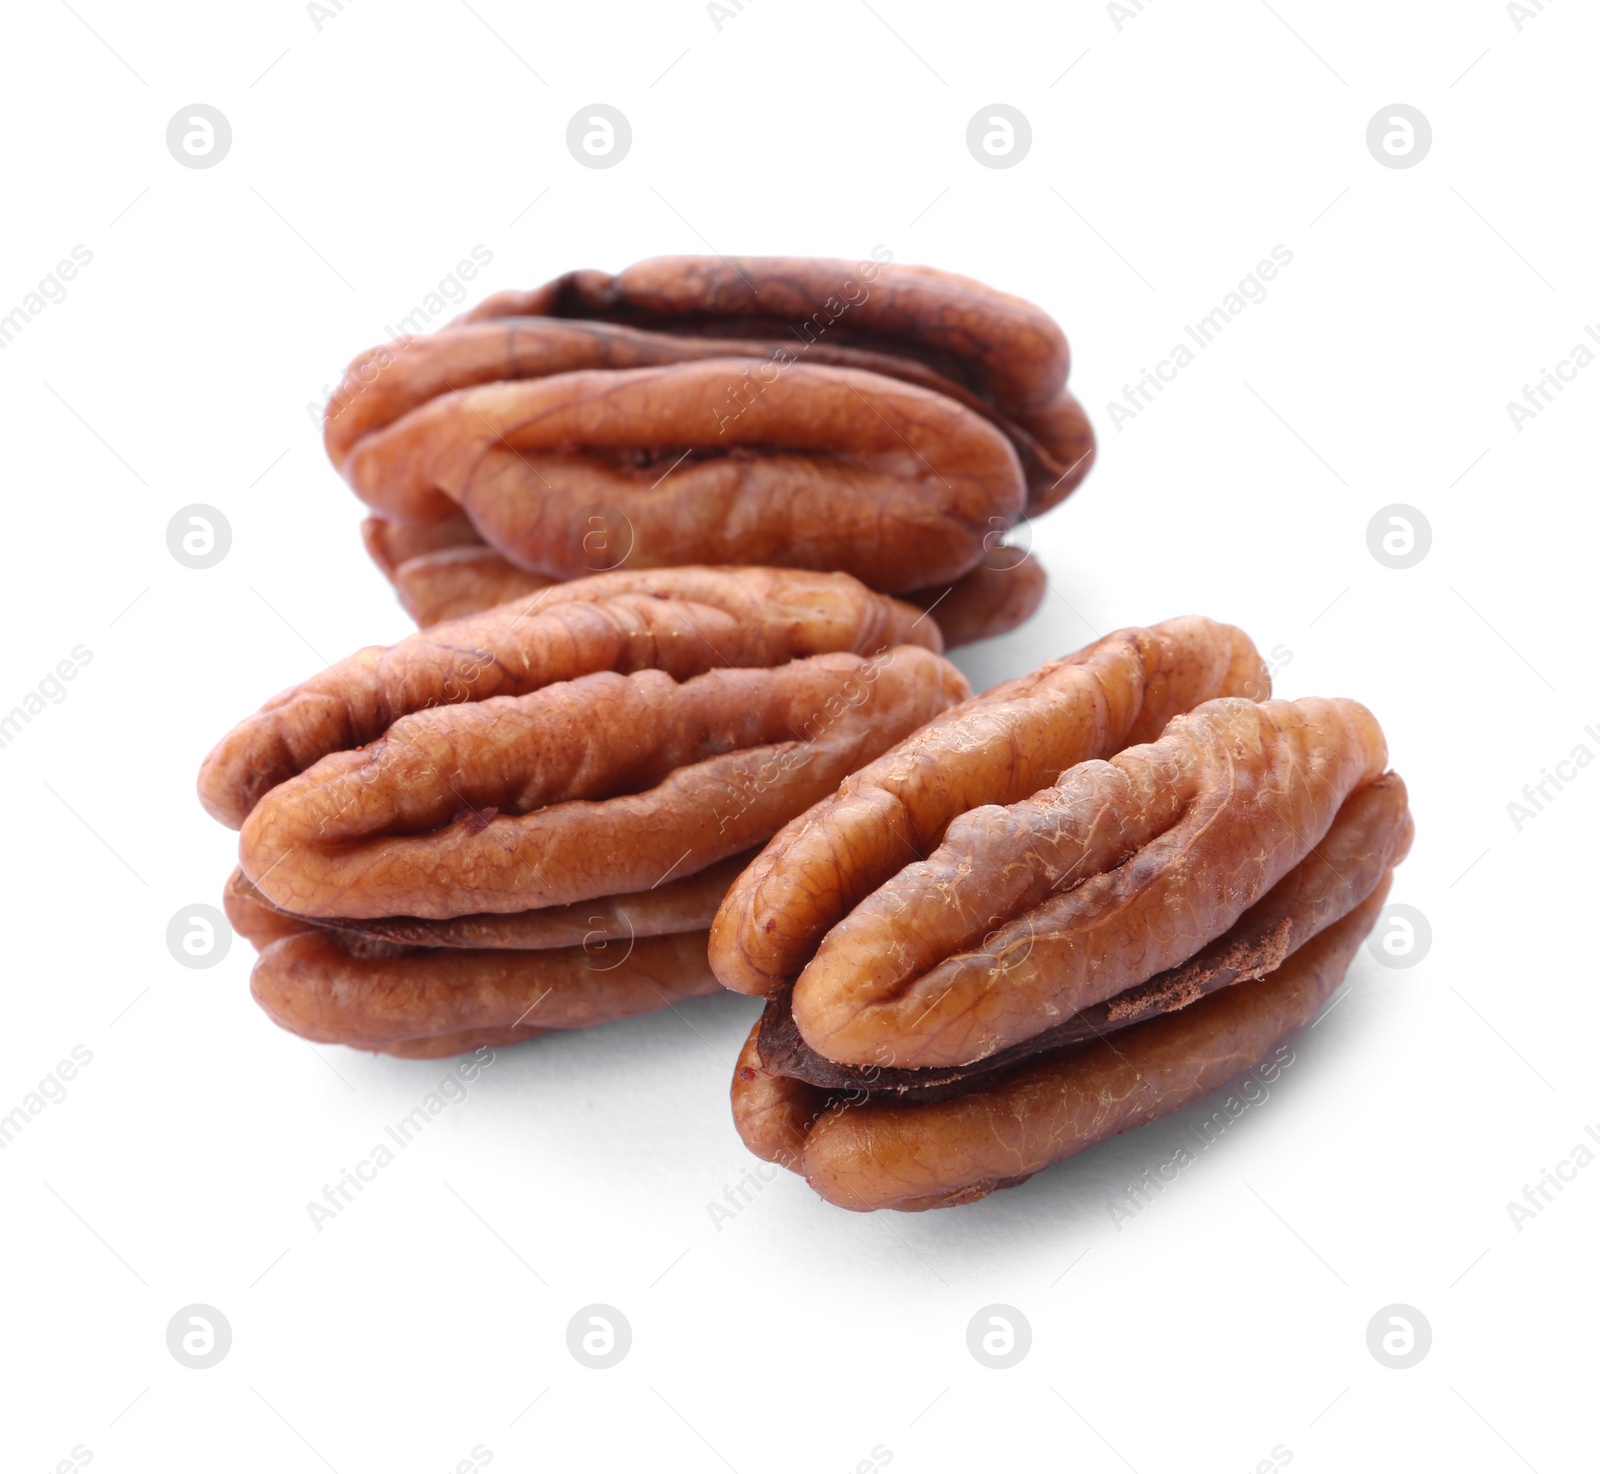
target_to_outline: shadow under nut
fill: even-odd
[[[528,1042],[554,1031],[524,1027],[471,1030],[424,1039],[397,1041],[385,1044],[366,1046],[373,1052],[404,1059],[439,1059]]]
[[[1063,771],[1088,759],[1109,757],[1130,744],[1153,740],[1172,717],[1218,696],[1262,697],[1270,691],[1270,676],[1248,636],[1234,627],[1199,617],[1183,617],[1147,628],[1124,629],[1015,681],[1006,682],[947,712],[845,781],[836,792],[787,825],[735,883],[712,928],[711,963],[725,986],[744,993],[769,994],[801,973],[827,931],[907,864],[931,854],[952,819],[983,804],[1013,804],[1054,783]]]
[[[572,581],[413,635],[391,647],[369,647],[283,692],[232,729],[203,761],[197,785],[202,804],[214,817],[236,829],[265,793],[328,754],[375,741],[400,717],[420,710],[527,692],[595,672],[661,669],[681,679],[718,667],[768,666],[827,651],[871,652],[902,643],[942,648],[938,628],[914,607],[872,592],[849,576],[782,569],[688,567],[608,573]]]
[[[874,658],[832,653],[771,668],[717,669],[678,684],[659,670],[596,674],[513,697],[412,713],[366,749],[331,754],[268,793],[245,820],[240,839],[240,867],[276,906],[309,917],[453,916],[520,911],[647,889],[670,875],[690,875],[759,843],[848,774],[967,693],[964,678],[945,660],[918,646],[901,646]]]
[[[1112,1038],[1024,1066],[1001,1082],[948,1101],[923,1105],[868,1103],[838,1106],[805,1134],[802,1169],[812,1188],[828,1201],[856,1212],[887,1208],[911,1211],[976,1200],[1123,1132],[1187,1106],[1269,1057],[1279,1043],[1310,1021],[1343,979],[1350,962],[1378,915],[1390,886],[1387,878],[1362,905],[1294,953],[1273,974],[1223,990],[1175,1013],[1119,1031]]]
[[[582,1028],[663,1008],[679,1000],[711,993],[717,988],[706,964],[704,932],[549,951],[474,951],[451,949],[381,949],[374,955],[359,955],[330,933],[312,930],[272,942],[259,956],[251,976],[252,996],[277,1024],[305,1039],[371,1049],[490,1030],[536,1029],[544,1031]]]
[[[1009,806],[985,805],[957,817],[930,858],[901,869],[831,930],[798,978],[793,995],[794,1020],[810,1047],[839,1062],[915,1067],[964,1065],[1021,1043],[1046,1027],[1178,965],[1224,931],[1296,866],[1328,832],[1348,795],[1379,777],[1388,759],[1382,732],[1366,708],[1346,699],[1254,702],[1222,697],[1174,718],[1160,740],[1070,768],[1054,785]]]
[[[384,516],[427,521],[462,505],[485,540],[518,565],[558,579],[589,572],[577,528],[595,507],[615,507],[631,525],[630,567],[689,563],[759,563],[851,572],[876,588],[896,592],[959,576],[979,560],[996,517],[1007,526],[1023,512],[1027,492],[1015,450],[995,425],[950,398],[885,376],[850,369],[796,364],[779,371],[758,359],[721,359],[615,372],[587,371],[478,386],[435,398],[359,441],[345,462],[346,476],[361,499]],[[748,369],[774,375],[735,415],[723,408],[728,390]]]

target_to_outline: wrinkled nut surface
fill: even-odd
[[[691,877],[667,881],[652,890],[508,915],[478,915],[438,920],[398,917],[369,920],[308,918],[277,908],[237,869],[223,892],[228,920],[260,953],[251,976],[252,996],[277,1024],[303,1038],[411,1058],[433,1058],[525,1042],[547,1033],[614,1021],[717,990],[705,953],[705,931],[723,894],[748,856],[736,856]]]
[[[855,768],[970,692],[962,675],[939,655],[940,634],[923,611],[869,591],[850,577],[771,569],[681,569],[581,579],[352,657],[278,697],[222,741],[203,766],[200,791],[214,814],[240,826],[240,864],[223,897],[231,924],[259,947],[254,994],[276,1021],[304,1037],[421,1058],[512,1042],[658,1008],[713,989],[705,931],[738,870],[773,832]],[[414,555],[414,547],[379,534],[383,554]]]
[[[673,874],[688,875],[761,842],[843,778],[968,693],[965,681],[947,661],[920,646],[898,646],[878,656],[823,654],[771,668],[720,668],[678,683],[661,670],[598,673],[517,696],[432,708],[402,717],[368,747],[331,753],[267,793],[245,819],[240,838],[240,868],[275,905],[316,917],[452,916],[520,911],[650,888]]]
[[[1027,478],[1030,515],[1058,503],[1084,477],[1093,461],[1093,436],[1082,408],[1067,390],[1068,348],[1058,326],[1036,306],[968,279],[924,267],[785,258],[676,257],[644,261],[615,276],[595,271],[575,271],[533,291],[500,292],[438,332],[374,348],[356,358],[328,405],[325,434],[329,458],[344,472],[359,442],[440,395],[477,385],[577,372],[658,368],[710,358],[737,361],[705,408],[721,423],[737,416],[783,372],[796,365],[854,370],[900,380],[946,397],[993,422],[1010,439]]]
[[[711,961],[722,982],[770,996],[734,1075],[735,1120],[752,1150],[802,1172],[825,1197],[849,1207],[913,1209],[972,1201],[1114,1133],[1187,1103],[1266,1054],[1336,986],[1413,836],[1404,783],[1388,772],[1385,740],[1367,709],[1347,700],[1255,701],[1267,684],[1241,634],[1205,621],[1178,621],[1111,639],[945,714],[785,829],[734,884],[712,927]],[[1144,725],[1163,705],[1152,684],[1129,716],[1133,653],[1186,629],[1189,676],[1167,685],[1163,730]],[[1192,676],[1195,651],[1206,647],[1236,683],[1237,695],[1216,696]],[[1121,680],[1081,682],[1060,700],[1062,671],[1106,670],[1110,651],[1127,660]],[[1071,764],[1051,773],[1038,756],[1048,733],[1081,749]],[[888,815],[901,821],[899,854],[869,844]],[[1057,697],[1040,723],[1039,692]]]
[[[1157,737],[1172,717],[1218,696],[1261,697],[1270,690],[1270,678],[1255,647],[1241,630],[1207,619],[1187,616],[1144,629],[1126,629],[946,712],[913,737],[848,778],[836,793],[793,821],[739,878],[712,929],[712,963],[725,986],[744,993],[769,994],[800,975],[827,931],[909,862],[931,855],[951,820],[980,805],[1015,803],[1045,788],[1076,764]]]
[[[484,610],[547,589],[556,580],[519,568],[482,541],[463,516],[437,524],[402,524],[371,516],[363,524],[363,536],[371,556],[394,587],[403,608],[422,628]],[[1048,589],[1044,566],[1030,553],[1017,555],[1002,547],[955,582],[911,591],[905,598],[925,610],[940,629],[946,649],[1005,634],[1033,616]],[[426,539],[412,534],[432,531]]]
[[[603,574],[566,583],[459,620],[443,623],[389,648],[371,646],[277,696],[225,736],[202,763],[198,790],[205,809],[223,823],[238,828],[264,794],[326,755],[375,741],[399,718],[428,708],[533,692],[541,687],[600,671],[662,670],[678,680],[717,667],[759,667],[830,651],[869,653],[904,643],[941,649],[939,630],[922,610],[873,593],[850,577],[776,568],[688,568]]]
[[[1367,710],[1349,701],[1254,702],[1224,697],[1173,719],[1159,741],[1073,767],[1050,787],[1015,804],[980,806],[954,819],[929,859],[902,868],[827,933],[794,984],[793,1011],[800,1033],[814,1050],[839,1062],[917,1067],[969,1064],[1028,1039],[1049,1022],[1075,1014],[1180,963],[1226,929],[1304,858],[1351,792],[1382,774],[1388,756],[1381,732]]]
[[[781,372],[739,414],[718,420],[709,410],[749,361],[714,358],[655,368],[570,373],[480,385],[439,396],[358,442],[340,469],[358,495],[381,516],[427,522],[463,508],[486,540],[515,564],[553,578],[573,578],[625,559],[630,567],[753,563],[845,571],[891,593],[957,578],[980,560],[995,525],[1008,526],[1023,513],[1027,494],[1013,447],[990,422],[946,396],[861,370],[795,364]],[[598,554],[589,541],[589,518],[601,514],[608,537]],[[626,528],[626,548],[613,547],[614,521]]]

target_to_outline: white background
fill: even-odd
[[[94,659],[1,754],[7,946],[0,1113],[80,1044],[94,1061],[0,1153],[4,1245],[0,1465],[43,1472],[81,1448],[107,1470],[446,1471],[488,1449],[503,1468],[847,1471],[890,1450],[894,1469],[1254,1470],[1280,1444],[1298,1470],[1591,1468],[1598,1163],[1518,1230],[1505,1206],[1600,1124],[1592,921],[1600,768],[1586,768],[1518,832],[1506,805],[1600,726],[1594,658],[1596,364],[1519,432],[1504,407],[1597,324],[1593,10],[1569,0],[1517,25],[1502,3],[1151,2],[1117,26],[1104,5],[915,6],[904,0],[753,0],[718,27],[700,3],[535,7],[494,0],[350,4],[317,27],[303,5],[46,3],[6,11],[0,312],[9,311],[80,242],[94,261],[0,352],[7,532],[0,709],[16,703],[79,643]],[[479,243],[495,258],[473,293],[674,251],[864,256],[876,244],[1035,299],[1064,323],[1102,452],[1089,482],[1033,532],[1056,590],[1029,627],[958,657],[981,686],[1122,626],[1195,611],[1238,622],[1279,659],[1279,694],[1354,695],[1378,712],[1412,793],[1420,837],[1393,893],[1432,924],[1427,959],[1396,971],[1361,952],[1345,995],[1271,1092],[1139,1216],[1114,1224],[1113,1193],[1175,1150],[1208,1102],[972,1207],[918,1216],[848,1216],[784,1175],[719,1229],[707,1208],[752,1165],[728,1119],[729,1066],[756,1004],[733,996],[500,1054],[475,1088],[320,1234],[305,1209],[447,1070],[300,1043],[249,1002],[247,944],[208,972],[180,968],[163,941],[176,910],[218,898],[235,842],[193,799],[197,762],[219,734],[273,691],[409,624],[357,542],[358,505],[325,463],[307,404]],[[1294,263],[1138,418],[1114,429],[1106,406],[1280,242]],[[584,170],[565,149],[567,119],[596,100],[624,110],[635,140],[619,167]],[[167,553],[167,521],[193,501],[223,509],[235,541],[219,567],[193,572]],[[584,1369],[566,1351],[567,1320],[591,1301],[624,1311],[634,1346],[614,1370]],[[1029,117],[1034,144],[1014,169],[982,169],[964,146],[968,119],[998,100]],[[226,114],[234,143],[214,169],[181,169],[164,146],[168,119],[194,101]],[[1368,119],[1398,100],[1432,121],[1432,151],[1414,169],[1381,168],[1365,146]],[[219,1307],[234,1330],[228,1357],[199,1372],[168,1355],[166,1323],[192,1301]],[[1033,1349],[1013,1370],[980,1367],[965,1346],[968,1319],[994,1301],[1029,1318]],[[1367,1322],[1394,1301],[1421,1309],[1434,1331],[1426,1359],[1397,1372],[1368,1353]],[[1397,501],[1422,510],[1434,540],[1419,566],[1392,571],[1367,551],[1368,520]]]

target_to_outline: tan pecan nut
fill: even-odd
[[[262,948],[252,987],[273,1018],[307,1037],[402,1053],[444,1053],[461,1041],[505,1042],[649,1009],[712,990],[705,935],[716,906],[752,849],[859,766],[969,693],[963,677],[937,654],[938,633],[917,609],[871,593],[847,577],[778,570],[688,569],[581,580],[357,656],[286,693],[220,743],[202,771],[201,792],[214,814],[241,824],[240,867],[224,898],[235,927]]]
[[[1058,326],[1034,305],[966,278],[924,267],[793,258],[670,257],[644,261],[618,274],[577,270],[534,290],[497,293],[439,332],[376,347],[355,359],[327,407],[326,444],[332,462],[356,483],[350,464],[360,444],[437,397],[481,385],[582,372],[670,368],[712,358],[727,361],[704,408],[718,426],[736,418],[787,368],[798,365],[858,371],[914,385],[989,420],[1010,440],[1026,477],[1030,516],[1052,507],[1080,482],[1092,463],[1094,440],[1083,409],[1066,389],[1069,350]],[[664,447],[645,438],[641,448]]]
[[[918,1208],[971,1201],[1116,1132],[1197,1098],[1272,1049],[1337,983],[1412,835],[1404,785],[1386,770],[1387,748],[1371,713],[1349,700],[1265,701],[1266,675],[1240,632],[1195,619],[1121,634],[946,713],[787,827],[733,885],[712,927],[712,964],[725,985],[771,995],[735,1076],[735,1118],[753,1150],[801,1170],[824,1197],[852,1208]],[[1137,684],[1154,651],[1176,679]]]

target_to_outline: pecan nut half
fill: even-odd
[[[794,364],[857,370],[900,380],[948,398],[993,422],[1010,439],[1026,475],[1031,515],[1058,503],[1086,474],[1093,460],[1094,439],[1082,408],[1066,389],[1069,350],[1058,326],[1036,306],[968,279],[924,267],[784,258],[675,257],[644,261],[615,276],[595,271],[572,272],[535,290],[498,293],[436,333],[373,349],[355,359],[328,406],[325,436],[330,459],[343,470],[360,441],[442,394],[481,384],[592,370],[656,368],[710,358],[740,361],[706,408],[725,420],[765,391],[774,373]]]
[[[239,852],[241,869],[273,903],[304,916],[369,918],[402,914],[434,918],[558,905],[655,886],[670,874],[688,875],[761,842],[860,766],[967,694],[965,681],[949,663],[921,646],[903,645],[873,657],[844,653],[808,657],[775,667],[719,668],[679,682],[660,669],[592,674],[530,692],[412,712],[364,748],[332,752],[266,793],[243,821]]]
[[[917,1208],[967,1202],[1211,1089],[1268,1050],[1336,985],[1413,835],[1403,782],[1386,772],[1387,748],[1371,713],[1349,700],[1264,701],[1265,673],[1252,671],[1221,697],[1191,679],[1170,684],[1164,729],[1150,741],[1158,700],[1131,720],[1105,721],[1119,694],[1115,683],[1077,684],[1041,713],[1038,694],[1120,646],[1127,654],[1168,626],[1120,634],[1065,662],[955,709],[858,774],[779,835],[733,885],[712,927],[711,962],[725,985],[771,995],[734,1078],[735,1119],[753,1150],[802,1171],[823,1195],[846,1206]],[[1226,627],[1191,621],[1191,638],[1204,633],[1242,674],[1254,648],[1221,640]],[[1079,756],[1052,774],[1038,758],[1049,737],[1078,744]],[[865,843],[895,825],[900,848]],[[1138,1089],[1105,1093],[1131,1069]]]
[[[260,952],[250,980],[253,997],[276,1023],[304,1038],[406,1057],[435,1057],[524,1042],[554,1031],[578,1028],[661,1009],[717,990],[706,956],[705,930],[747,853],[641,892],[503,915],[483,914],[433,920],[400,916],[372,920],[305,917],[276,906],[236,868],[223,893],[229,923]]]
[[[553,578],[572,578],[594,570],[585,528],[594,508],[616,508],[631,530],[626,556],[630,568],[694,563],[755,563],[846,571],[890,593],[957,578],[980,560],[994,531],[1023,515],[1026,493],[1014,448],[990,422],[946,396],[875,373],[801,363],[786,367],[735,417],[711,412],[750,360],[707,359],[653,368],[581,371],[478,385],[439,396],[360,440],[340,467],[358,496],[379,514],[404,521],[431,521],[463,508],[484,538],[513,563]]]
[[[715,989],[706,954],[706,931],[730,883],[757,846],[851,771],[971,692],[926,615],[844,577],[783,570],[686,568],[581,579],[355,656],[280,696],[221,742],[202,769],[201,792],[214,814],[240,826],[240,864],[223,898],[233,926],[258,946],[254,994],[277,1021],[305,1037],[422,1058],[659,1008]]]

